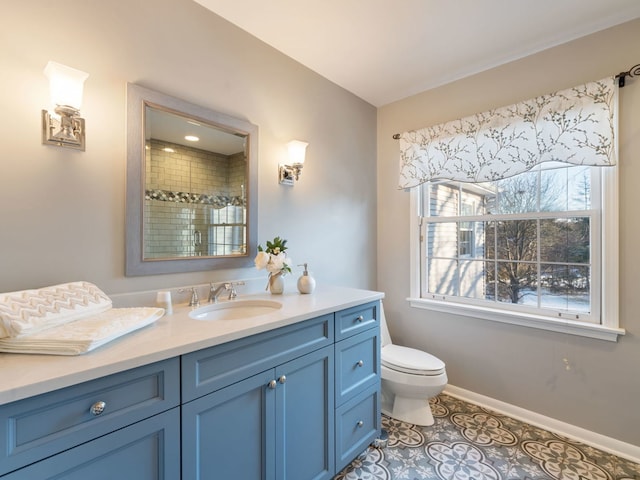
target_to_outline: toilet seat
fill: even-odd
[[[445,369],[445,364],[441,360],[434,356],[423,351],[398,345],[391,344],[383,347],[381,358],[381,364],[390,369],[414,375],[432,376],[444,373]]]

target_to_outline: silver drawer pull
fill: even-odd
[[[271,380],[268,384],[268,388],[273,389],[275,389],[277,385],[277,384],[276,380]]]
[[[361,315],[360,315],[356,318],[356,322],[361,323],[364,319],[365,318]]]
[[[287,376],[283,375],[278,379],[279,383],[284,384],[286,381],[286,377]]]
[[[364,423],[361,419],[360,421],[357,422],[356,426],[359,428],[363,427]]]
[[[92,405],[90,409],[90,413],[95,416],[97,416],[101,415],[104,411],[106,407],[106,403],[103,401],[98,401]]]
[[[355,364],[359,367],[363,367],[364,363],[363,360],[360,360]]]

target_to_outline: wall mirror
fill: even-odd
[[[251,265],[255,254],[257,214],[257,157],[258,127],[250,123],[134,84],[127,84],[127,190],[126,213],[126,275],[144,275],[198,271],[220,268],[233,268]]]

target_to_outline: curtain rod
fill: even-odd
[[[627,71],[618,73],[615,77],[618,81],[618,86],[621,88],[625,86],[625,81],[626,77],[640,76],[640,64],[636,64]],[[392,136],[393,139],[398,140],[401,134],[397,133]]]
[[[639,76],[640,74],[640,64],[638,64],[631,67],[628,71],[624,72],[621,72],[617,75],[614,77],[618,79],[618,86],[621,88],[625,86],[625,79],[628,75],[630,77]]]

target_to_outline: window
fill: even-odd
[[[412,190],[415,200],[414,231],[419,233],[414,254],[417,264],[412,305],[506,321],[563,331],[573,329],[597,338],[615,339],[621,331],[617,328],[617,238],[615,188],[615,168],[576,166],[558,163],[544,163],[525,173],[492,182],[466,183],[451,181],[427,182]]]
[[[399,134],[400,160],[399,186],[412,192],[412,280],[411,305],[610,340],[625,332],[618,327],[617,127],[618,92],[615,76],[603,79],[455,120]]]

